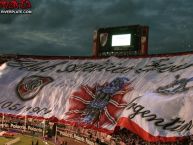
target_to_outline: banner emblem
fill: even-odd
[[[180,80],[180,75],[176,75],[175,78],[175,80],[171,83],[165,86],[160,86],[162,87],[157,88],[156,92],[161,94],[164,95],[174,95],[178,93],[182,93],[183,92],[188,91],[188,90],[193,88],[193,86],[191,86],[187,87],[188,83],[193,81],[193,77],[189,78],[181,78]]]
[[[117,122],[117,113],[124,109],[127,105],[127,104],[123,99],[124,95],[129,92],[133,90],[133,89],[130,85],[130,81],[128,78],[122,77],[123,78],[118,77],[111,82],[109,83],[105,83],[103,86],[97,85],[93,88],[92,88],[88,86],[81,86],[80,90],[73,93],[69,100],[70,106],[69,110],[66,115],[68,116],[66,120],[71,121],[75,122],[78,121],[79,123],[93,125],[100,127],[103,125],[115,125]]]
[[[34,98],[40,91],[44,86],[53,81],[54,80],[50,77],[46,77],[38,76],[33,75],[33,76],[23,78],[19,84],[18,83],[17,90],[19,98],[23,100],[24,101],[30,100]]]

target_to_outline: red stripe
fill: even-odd
[[[149,133],[142,128],[137,124],[131,120],[125,117],[121,117],[123,118],[120,118],[117,124],[117,126],[124,127],[135,133],[145,140],[149,142],[159,142],[157,141],[164,142],[174,142],[178,140],[182,140],[185,138],[183,137],[168,137],[158,136],[154,136]]]

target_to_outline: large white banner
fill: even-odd
[[[63,121],[87,127],[92,127],[101,131],[112,132],[116,126],[125,127],[138,134],[145,139],[150,141],[163,140],[175,140],[176,138],[193,134],[192,123],[193,114],[191,110],[193,103],[193,55],[189,55],[166,57],[138,58],[117,58],[113,57],[104,59],[36,59],[29,58],[9,61],[0,66],[0,113],[24,115],[41,116],[47,118],[54,116]]]

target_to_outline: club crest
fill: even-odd
[[[103,33],[101,34],[100,35],[100,43],[102,47],[103,45],[103,48],[106,44],[108,39],[108,33]]]
[[[54,80],[50,77],[46,77],[38,76],[33,75],[33,76],[23,78],[20,82],[17,87],[17,90],[19,98],[23,100],[24,101],[30,100],[34,98],[40,91],[44,86],[53,81]]]

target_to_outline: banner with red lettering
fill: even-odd
[[[48,59],[22,58],[8,61],[0,66],[0,113],[23,115],[27,115],[48,118],[55,116],[62,122],[70,124],[83,126],[87,128],[91,128],[108,133],[113,132],[116,126],[124,127],[136,133],[143,138],[149,141],[174,141],[179,138],[193,134],[192,123],[193,114],[191,110],[193,103],[193,54],[179,56],[136,58],[119,58],[113,57],[101,59]]]

